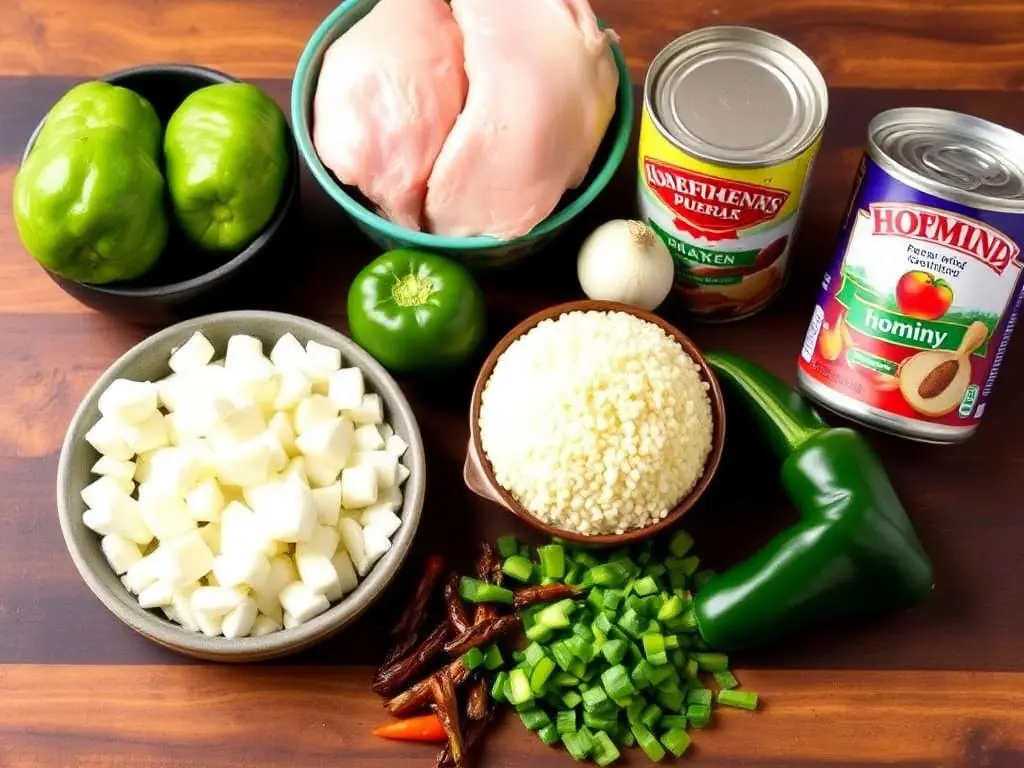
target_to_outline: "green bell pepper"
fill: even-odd
[[[128,137],[135,140],[150,157],[158,161],[162,136],[162,127],[154,107],[143,97],[131,90],[102,81],[90,81],[75,86],[65,93],[50,110],[33,146],[31,151],[42,149],[64,138],[103,128],[121,128]]]
[[[878,457],[860,434],[848,428],[830,428],[798,394],[763,368],[730,354],[712,353],[706,356],[713,370],[727,383],[733,395],[747,406],[765,439],[781,460],[781,482],[800,514],[800,521],[778,535],[751,558],[714,577],[697,594],[694,602],[698,631],[709,646],[725,651],[761,644],[820,622],[917,604],[934,589],[934,569]]]
[[[134,278],[146,272],[160,258],[169,230],[164,207],[164,182],[154,158],[137,142],[131,141],[125,131],[108,126],[49,140],[44,146],[34,147],[16,175],[13,192],[13,214],[19,234],[28,252],[52,273],[79,282],[98,284]]]
[[[170,117],[164,137],[167,180],[172,206],[179,226],[192,242],[209,251],[236,252],[248,245],[266,226],[277,208],[289,170],[289,157],[286,120],[278,105],[258,87],[244,83],[223,83],[202,88],[189,95]]]
[[[404,373],[447,369],[466,361],[479,346],[485,331],[485,307],[482,292],[468,271],[460,265],[441,256],[412,249],[399,249],[382,254],[360,271],[351,284],[347,301],[349,325],[353,338],[388,369]]]

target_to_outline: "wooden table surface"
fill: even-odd
[[[350,631],[291,661],[259,667],[228,667],[190,662],[153,646],[114,619],[85,588],[66,553],[58,528],[53,495],[58,447],[74,407],[98,374],[147,331],[86,310],[58,290],[22,250],[10,215],[10,187],[25,140],[44,111],[74,82],[124,66],[157,61],[201,62],[257,82],[285,104],[292,70],[306,38],[334,4],[329,0],[3,0],[0,4],[0,711],[0,766],[194,767],[430,766],[434,749],[381,743],[368,735],[384,713],[367,686],[371,669],[421,556],[437,550],[461,565],[475,539],[517,529],[508,515],[464,490],[461,480],[470,381],[430,389],[407,384],[429,450],[429,493],[413,560],[376,608]],[[938,588],[921,607],[855,626],[833,627],[737,659],[738,674],[766,703],[759,714],[724,712],[715,727],[697,734],[692,765],[773,768],[898,765],[904,768],[1021,768],[1024,764],[1024,510],[1014,487],[1024,469],[1024,411],[1014,399],[1024,382],[1024,349],[1011,349],[989,416],[977,435],[962,447],[929,447],[872,435],[938,569]],[[655,51],[678,34],[702,25],[749,23],[785,35],[815,57],[831,86],[831,110],[796,253],[796,272],[782,299],[766,312],[733,326],[701,327],[667,312],[703,346],[747,354],[790,380],[817,283],[830,251],[870,116],[900,104],[953,107],[1024,130],[1024,4],[1017,0],[594,0],[595,9],[619,32],[637,85]],[[776,488],[774,465],[742,430],[733,427],[725,462],[708,498],[687,520],[712,565],[722,566],[750,551],[794,516]],[[343,328],[347,281],[374,252],[307,177],[303,183],[305,232],[312,251],[297,288],[280,299],[288,309]],[[520,273],[485,280],[493,339],[535,309],[578,296],[573,265],[578,240],[598,221],[631,213],[633,157],[581,226]],[[504,718],[479,758],[482,766],[567,766],[567,755],[545,749],[512,718]]]

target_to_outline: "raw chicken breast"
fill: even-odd
[[[420,229],[427,180],[438,154],[465,101],[467,89],[461,33],[445,0],[381,0],[374,9],[331,45],[326,52],[314,100],[313,142],[321,159],[342,183],[357,186],[388,218],[405,227]]]
[[[453,236],[489,235],[506,240],[527,233],[554,210],[563,194],[583,181],[614,112],[618,75],[609,44],[615,33],[601,32],[587,0],[452,0],[452,9],[463,34],[469,90],[465,106],[442,149],[429,180],[425,211],[428,229],[436,233]]]

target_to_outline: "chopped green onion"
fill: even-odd
[[[711,705],[713,697],[712,691],[706,688],[692,688],[687,691],[686,701],[688,705],[697,704],[707,706]]]
[[[548,655],[544,648],[536,642],[532,642],[524,651],[524,661],[532,667],[536,665],[539,661]]]
[[[620,607],[624,598],[624,594],[621,590],[615,589],[606,589],[603,594],[602,607],[607,610],[614,611]]]
[[[651,703],[645,708],[639,719],[642,724],[650,730],[653,730],[662,717],[662,709],[656,704]]]
[[[530,679],[530,686],[534,694],[542,694],[549,679],[554,672],[556,667],[555,662],[545,655],[534,667]]]
[[[614,730],[617,724],[616,710],[609,710],[608,714],[596,712],[584,711],[583,717],[583,721],[586,726],[597,731]]]
[[[601,653],[610,665],[618,664],[622,661],[626,654],[627,648],[627,644],[624,640],[616,639],[608,639],[601,647]]]
[[[485,653],[479,648],[475,646],[461,656],[461,660],[465,668],[472,671],[479,667],[485,663]]]
[[[528,678],[524,669],[516,668],[509,673],[506,695],[508,702],[514,706],[518,706],[534,699],[534,695]]]
[[[656,701],[665,709],[674,712],[682,712],[685,706],[685,696],[683,692],[677,688],[673,689],[658,689],[655,695]]]
[[[673,557],[682,558],[692,547],[694,543],[693,537],[687,532],[683,530],[680,530],[675,533],[668,546],[668,551]]]
[[[658,728],[665,731],[673,730],[677,729],[681,730],[685,730],[687,726],[687,721],[685,715],[664,715],[658,723]]]
[[[507,558],[518,553],[519,549],[519,543],[515,536],[508,535],[497,538],[497,548],[499,553],[502,558]]]
[[[506,689],[509,677],[509,673],[503,670],[498,672],[490,691],[492,699],[498,702],[507,701],[506,694]]]
[[[499,603],[511,605],[514,603],[514,594],[511,590],[468,577],[461,577],[459,581],[459,593],[462,598],[472,603]]]
[[[608,696],[615,700],[625,699],[636,693],[637,691],[630,678],[629,674],[624,666],[620,664],[610,667],[601,674],[601,681]]]
[[[573,634],[581,638],[587,642],[593,643],[596,639],[592,630],[586,623],[578,622],[572,627]]]
[[[728,655],[721,653],[695,652],[690,654],[691,658],[695,660],[701,669],[708,672],[722,672],[728,670]]]
[[[668,658],[666,652],[665,638],[659,634],[648,633],[643,635],[641,641],[643,645],[644,654],[648,662],[655,666],[659,666],[668,664]]]
[[[537,619],[538,623],[550,629],[562,629],[570,626],[570,622],[569,617],[575,609],[575,602],[571,599],[565,599],[547,606],[538,614]]]
[[[580,681],[577,677],[564,671],[559,670],[554,673],[550,681],[555,685],[561,687],[572,687],[578,685]]]
[[[584,691],[582,697],[583,706],[585,711],[598,711],[603,708],[606,703],[609,699],[609,697],[605,690],[599,686],[595,686]]]
[[[555,661],[562,670],[568,673],[569,672],[575,657],[564,641],[556,641],[549,646],[549,650]]]
[[[543,709],[535,708],[519,710],[519,717],[528,730],[534,731],[551,724],[551,720],[548,714]]]
[[[594,747],[592,753],[592,757],[594,761],[600,768],[604,768],[611,764],[621,756],[621,754],[608,733],[603,730],[599,730],[594,733]]]
[[[577,731],[577,712],[573,709],[559,710],[556,715],[555,723],[559,734],[564,735],[568,733],[573,733]]]
[[[674,728],[665,732],[661,737],[660,742],[674,757],[681,757],[686,751],[691,743],[691,738],[685,730],[681,728]]]
[[[585,760],[588,756],[593,746],[592,740],[589,736],[585,736],[578,732],[572,732],[562,735],[562,741],[571,757],[577,761]]]
[[[523,583],[527,583],[531,580],[533,573],[533,565],[530,560],[520,555],[516,554],[509,557],[505,560],[502,566],[502,572],[506,575]]]
[[[525,634],[528,640],[538,642],[547,642],[553,635],[552,630],[548,627],[538,622],[526,630]]]
[[[641,658],[632,669],[630,675],[632,681],[634,685],[638,690],[642,690],[652,685],[651,678],[651,674],[655,668],[646,660]]]
[[[496,644],[492,644],[487,647],[485,654],[484,666],[487,670],[492,671],[499,669],[504,665],[504,659],[499,648]]]
[[[739,682],[733,673],[728,670],[723,671],[712,674],[717,685],[722,689],[733,689],[739,686]]]
[[[619,562],[610,562],[590,568],[586,574],[592,584],[599,586],[621,587],[629,580],[631,572],[629,568]]]
[[[646,727],[639,723],[631,723],[631,730],[635,738],[637,743],[651,761],[656,762],[660,762],[665,756],[665,750],[660,743]]]
[[[687,706],[686,712],[686,716],[689,722],[694,727],[701,728],[709,725],[711,714],[711,709],[709,705],[695,704]]]
[[[717,702],[722,705],[753,711],[756,710],[758,702],[758,694],[754,692],[729,690],[720,690],[717,696]]]
[[[553,745],[560,741],[561,738],[554,724],[549,723],[537,731],[538,736],[542,743],[548,746]]]
[[[537,548],[538,557],[540,562],[542,575],[547,578],[560,579],[564,577],[566,565],[565,560],[565,555],[563,547],[557,544],[553,544]]]
[[[576,691],[567,691],[562,695],[561,700],[562,705],[570,709],[577,707],[582,703],[582,696]]]
[[[643,597],[656,594],[659,590],[657,583],[654,578],[647,576],[634,582],[633,587],[633,592],[637,595]]]
[[[663,622],[678,617],[683,613],[684,606],[682,598],[678,595],[673,595],[664,601],[658,611],[656,618]]]
[[[574,655],[585,663],[589,663],[594,657],[596,653],[593,643],[588,642],[581,637],[575,635],[565,641],[567,646]]]
[[[628,635],[635,638],[640,637],[646,627],[646,623],[634,609],[628,608],[619,618],[617,623]]]

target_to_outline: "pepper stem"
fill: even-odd
[[[398,306],[405,307],[420,306],[426,303],[434,290],[433,280],[429,278],[422,278],[414,274],[410,274],[397,280],[392,289],[392,298]]]
[[[713,352],[706,354],[706,359],[716,374],[724,380],[741,396],[777,455],[783,460],[809,438],[829,427],[802,397],[775,375],[750,361],[725,353]]]

